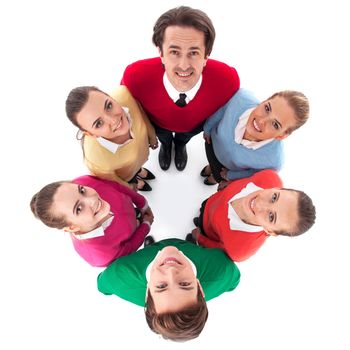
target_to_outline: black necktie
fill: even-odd
[[[186,96],[187,98],[186,94],[182,93],[180,93],[179,96],[179,98],[175,103],[177,106],[182,107],[186,106],[187,102],[186,104]]]

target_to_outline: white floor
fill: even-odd
[[[97,292],[96,277],[100,270],[91,268],[75,254],[68,237],[63,232],[48,229],[33,217],[28,206],[31,196],[45,184],[55,180],[70,179],[86,173],[79,144],[75,139],[75,129],[65,117],[64,102],[69,90],[75,86],[93,84],[108,91],[118,84],[125,66],[132,61],[158,55],[151,42],[152,27],[159,14],[183,2],[152,1],[120,3],[116,1],[76,1],[55,3],[34,0],[9,3],[2,7],[0,25],[2,54],[0,68],[2,179],[2,244],[0,249],[1,283],[0,314],[1,330],[0,349],[113,349],[128,345],[146,348],[171,348],[179,345],[161,340],[149,331],[143,316],[143,310],[114,296],[108,297]],[[238,349],[349,349],[349,248],[350,244],[348,224],[349,193],[348,178],[349,88],[348,19],[344,1],[318,1],[314,7],[301,0],[291,2],[271,1],[233,2],[229,8],[226,1],[193,1],[185,4],[203,9],[213,20],[218,35],[211,57],[236,66],[241,78],[241,85],[254,91],[261,100],[278,90],[293,89],[302,91],[310,98],[311,116],[307,124],[285,141],[286,162],[281,174],[286,187],[300,188],[312,196],[317,208],[317,223],[308,233],[295,239],[271,238],[253,258],[239,265],[242,274],[241,283],[234,292],[227,293],[208,303],[210,314],[206,327],[199,339],[179,346],[191,349],[210,349],[217,344]],[[199,173],[206,162],[201,136],[197,136],[188,144],[189,164],[182,174],[173,167],[162,173],[157,162],[158,151],[152,152],[147,166],[157,174],[157,180],[152,183],[154,191],[146,195],[156,215],[152,233],[157,240],[170,237],[184,238],[192,227],[192,220],[202,200],[214,192],[216,188],[203,186]]]

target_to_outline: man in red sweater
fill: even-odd
[[[160,57],[142,60],[131,64],[125,69],[121,84],[126,85],[134,97],[139,101],[153,123],[161,145],[159,153],[159,164],[163,170],[167,170],[171,163],[172,142],[175,146],[175,165],[178,170],[183,170],[187,163],[186,143],[194,136],[203,130],[204,121],[227,102],[230,98],[239,88],[239,78],[235,69],[223,63],[208,58],[211,52],[215,38],[215,30],[211,21],[203,11],[182,6],[170,10],[160,16],[155,25],[152,39],[159,51]]]
[[[311,200],[304,192],[282,188],[282,181],[274,170],[263,170],[248,178],[233,181],[223,190],[216,193],[202,203],[199,218],[195,218],[194,222],[198,227],[191,232],[186,238],[188,240],[195,239],[198,244],[210,248],[220,248],[226,251],[227,255],[234,261],[242,261],[255,254],[265,241],[268,236],[284,235],[293,237],[305,233],[315,222],[315,208]]]

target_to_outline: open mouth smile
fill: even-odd
[[[168,265],[169,266],[182,265],[177,259],[170,257],[165,259],[164,260],[160,266]]]

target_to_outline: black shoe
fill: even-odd
[[[215,182],[213,183],[208,180],[208,177],[206,177],[203,182],[204,184],[210,186],[218,184]]]
[[[152,191],[152,187],[145,181],[144,180],[144,184],[142,188],[139,188],[136,190],[141,191]]]
[[[152,180],[156,178],[154,174],[149,170],[145,168],[143,168],[147,173],[148,174],[144,177],[143,177],[138,174],[139,177],[144,180]],[[140,173],[142,170],[141,168],[141,170]]]
[[[148,246],[155,243],[155,241],[153,237],[149,235],[148,237],[147,235],[144,241],[144,247]]]
[[[205,177],[210,176],[210,173],[208,176],[205,172],[208,165],[207,165],[201,170],[200,175],[200,176]]]
[[[187,162],[188,157],[187,156],[186,145],[182,146],[176,146],[175,144],[175,165],[177,169],[177,170],[181,171],[185,169]]]
[[[158,156],[159,164],[162,170],[168,170],[169,166],[170,168],[171,160],[171,145],[170,147],[166,147],[162,144],[160,148]]]
[[[197,244],[191,233],[190,233],[186,235],[186,241],[191,242],[189,243]]]
[[[199,227],[199,217],[195,217],[194,219],[193,217],[193,222],[196,227]]]

